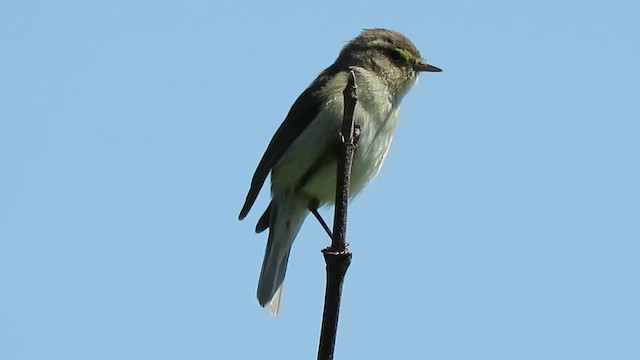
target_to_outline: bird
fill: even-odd
[[[413,43],[401,33],[387,29],[376,28],[364,30],[343,47],[334,63],[321,72],[294,102],[284,120],[273,136],[257,166],[251,181],[249,190],[239,215],[239,220],[243,220],[248,214],[269,174],[271,175],[271,201],[258,221],[255,229],[256,233],[270,229],[258,283],[257,296],[260,306],[268,308],[275,317],[279,311],[284,280],[292,245],[307,215],[319,207],[330,205],[335,201],[338,147],[341,143],[341,131],[344,102],[343,94],[350,71],[354,73],[357,86],[357,101],[354,113],[354,121],[360,130],[357,146],[353,157],[350,187],[350,197],[359,193],[377,174],[388,152],[399,117],[399,107],[404,95],[416,84],[420,72],[439,72],[443,70],[427,63]]]

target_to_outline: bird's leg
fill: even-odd
[[[330,229],[324,220],[318,212],[317,209],[317,205],[315,206],[310,206],[309,209],[310,211],[315,217],[321,225],[330,238],[332,239],[333,235]]]

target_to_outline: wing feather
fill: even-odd
[[[319,93],[326,83],[338,70],[332,66],[322,72],[314,81],[297,99],[292,106],[285,119],[276,132],[270,142],[257,167],[253,176],[250,187],[243,206],[239,215],[240,220],[244,219],[253,205],[270,171],[291,144],[317,116],[324,100]]]

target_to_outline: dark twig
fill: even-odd
[[[345,274],[350,264],[352,255],[346,247],[347,245],[345,240],[347,220],[347,210],[352,162],[357,140],[359,129],[355,124],[353,117],[357,99],[355,77],[353,70],[351,70],[348,78],[348,82],[344,92],[344,109],[342,133],[342,146],[339,147],[337,177],[336,195],[333,234],[331,246],[322,250],[326,263],[327,279],[324,308],[318,355],[318,360],[328,360],[333,359],[342,289]]]

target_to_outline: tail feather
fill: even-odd
[[[288,258],[290,253],[290,249],[285,258],[281,263],[278,271],[278,275],[274,283],[277,287],[274,293],[270,295],[272,297],[268,302],[264,303],[261,302],[261,306],[262,306],[268,309],[273,316],[277,315],[279,310],[282,295],[287,264],[288,264]]]
[[[272,314],[276,315],[279,309],[283,285],[292,244],[308,213],[307,203],[292,194],[288,194],[274,199],[270,205],[269,224],[269,235],[259,280],[257,292],[257,297],[261,306],[269,308]]]
[[[272,202],[271,202],[265,211],[261,216],[259,219],[255,229],[255,233],[259,233],[269,228],[271,210],[272,206]]]

